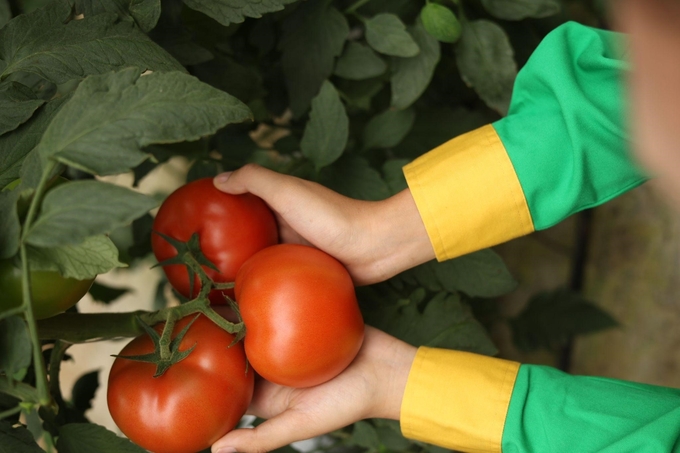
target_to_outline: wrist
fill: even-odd
[[[385,277],[385,279],[435,258],[435,253],[426,229],[411,193],[409,189],[405,189],[397,194],[381,202],[373,217],[374,223],[372,230],[375,237],[375,243],[381,244],[376,255],[375,265]]]

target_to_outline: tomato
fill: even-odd
[[[357,354],[363,341],[364,331],[363,319],[357,301],[351,277],[342,264],[329,255],[315,248],[293,244],[281,244],[262,250],[246,261],[236,276],[235,287],[236,300],[246,327],[245,352],[254,370],[269,381],[291,387],[307,387],[317,385],[333,378],[346,368]]]
[[[30,271],[31,277],[31,289],[34,314],[37,319],[47,318],[62,312],[76,304],[87,292],[91,286],[94,279],[78,280],[61,276],[57,271]],[[0,260],[0,311],[6,310],[20,306],[22,302],[22,285],[21,280],[22,272],[20,268],[15,266],[12,259]]]
[[[207,448],[233,428],[244,414],[252,399],[254,383],[254,372],[247,365],[242,343],[229,347],[234,337],[202,315],[191,326],[180,344],[180,352],[196,346],[186,358],[171,366],[161,376],[153,378],[156,368],[154,364],[117,357],[109,374],[107,400],[110,413],[122,432],[138,445],[155,453],[193,453]],[[119,355],[140,355],[153,352],[153,344],[149,335],[145,334],[134,339],[123,348]],[[173,334],[177,334],[195,316],[188,316],[177,322]],[[161,324],[154,327],[160,333],[162,329]]]
[[[237,272],[243,263],[257,251],[277,243],[278,237],[276,222],[272,212],[262,200],[252,194],[236,195],[226,194],[215,188],[211,178],[206,178],[189,183],[172,193],[162,204],[154,221],[153,230],[182,241],[188,241],[193,233],[198,233],[200,237],[200,247],[207,259],[217,266],[220,272],[204,267],[208,275],[216,282],[233,282]],[[190,297],[188,272],[184,265],[163,266],[168,279],[174,288],[185,297]],[[155,255],[159,262],[177,255],[176,249],[160,236],[155,234],[152,238],[152,247]],[[208,297],[213,304],[225,304],[223,293],[233,298],[233,290],[218,291],[213,289]],[[193,297],[200,289],[200,282],[196,277]]]

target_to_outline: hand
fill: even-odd
[[[304,389],[296,389],[280,386],[263,380],[257,381],[254,396],[248,413],[268,420],[254,429],[238,429],[230,432],[212,446],[212,453],[263,452],[272,450],[294,442],[325,434],[365,418],[380,418],[399,419],[400,407],[411,365],[416,353],[416,348],[374,328],[366,326],[365,339],[359,354],[345,371],[333,379],[321,385]]]
[[[249,192],[261,197],[276,214],[282,242],[300,243],[312,245],[333,256],[344,264],[357,285],[370,284],[385,280],[405,270],[432,259],[435,255],[414,201],[408,189],[386,200],[375,202],[355,200],[341,195],[316,183],[277,173],[251,163],[234,172],[222,174],[215,178],[215,186],[220,190],[234,194]]]

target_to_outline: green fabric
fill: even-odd
[[[624,97],[621,76],[627,66],[615,44],[621,44],[621,35],[591,28],[575,23],[568,23],[556,29],[545,38],[517,77],[508,116],[493,124],[510,157],[525,195],[536,231],[549,228],[577,211],[603,203],[644,182],[645,178],[631,160],[624,122]]]
[[[594,377],[572,376],[549,367],[521,365],[512,395],[502,438],[502,453],[595,453],[655,453],[680,452],[680,390]]]

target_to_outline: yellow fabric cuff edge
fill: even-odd
[[[421,347],[418,351],[409,375],[401,408],[401,429],[405,437],[456,450],[472,453],[500,453],[504,425],[520,363],[465,352]]]
[[[404,174],[435,251],[438,260],[442,261],[505,242],[511,239],[528,234],[534,231],[531,215],[518,177],[502,142],[492,125],[488,125],[451,140],[425,154],[404,167]]]

